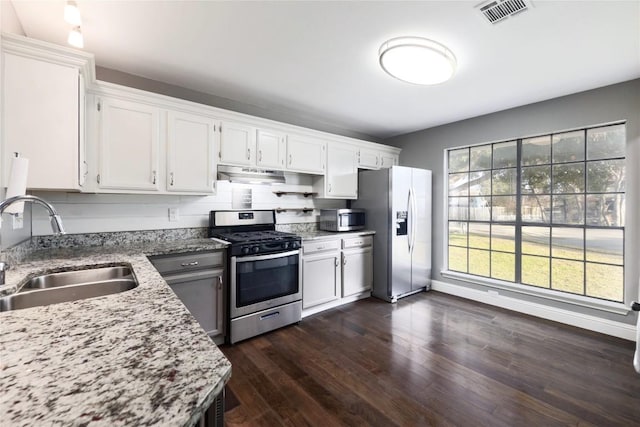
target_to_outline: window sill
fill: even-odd
[[[441,274],[443,277],[480,285],[506,290],[513,292],[565,303],[599,310],[622,315],[628,314],[631,308],[622,303],[607,301],[595,301],[590,298],[578,295],[564,294],[558,294],[558,292],[540,288],[540,289],[533,288],[525,285],[520,285],[503,281],[460,273],[446,270],[442,270]]]

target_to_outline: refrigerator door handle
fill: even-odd
[[[412,240],[411,238],[413,225],[412,220],[413,222],[412,213],[412,191],[410,187],[407,196],[407,206],[406,208],[407,216],[405,220],[407,223],[407,237],[408,251],[410,255],[412,251]]]
[[[417,223],[416,219],[417,215],[417,209],[415,197],[415,192],[413,188],[414,187],[410,187],[410,199],[411,203],[410,207],[411,211],[411,224],[410,247],[410,252],[412,253],[415,246],[416,234]]]

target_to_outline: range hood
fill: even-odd
[[[267,170],[262,169],[220,165],[222,166],[218,166],[218,180],[227,180],[234,183],[251,184],[285,184],[285,179],[284,172],[280,171]]]

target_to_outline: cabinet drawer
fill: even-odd
[[[341,241],[343,242],[342,247],[343,249],[365,247],[372,246],[373,239],[372,236],[358,236],[360,237],[346,238]]]
[[[336,251],[340,249],[340,240],[321,240],[318,241],[303,242],[303,254],[306,255],[314,253],[330,251]]]
[[[160,274],[199,269],[209,269],[224,266],[224,251],[213,251],[211,252],[201,252],[185,253],[173,255],[165,255],[148,257]]]

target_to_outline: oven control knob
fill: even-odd
[[[249,254],[250,250],[249,247],[242,247],[241,249],[241,253],[247,255],[245,254]]]
[[[253,246],[251,249],[252,252],[254,253],[258,253],[260,250],[259,246]]]
[[[299,242],[292,242],[290,246],[293,249],[298,249],[300,246]]]
[[[281,246],[284,250],[285,249],[289,248],[289,242],[283,242]]]

